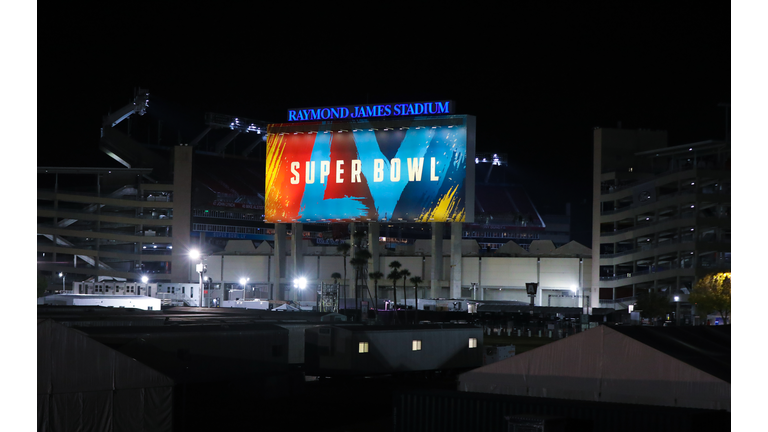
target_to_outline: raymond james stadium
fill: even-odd
[[[456,112],[453,100],[290,108],[283,124],[209,112],[203,121],[189,120],[199,131],[190,142],[169,144],[140,138],[153,121],[143,114],[152,109],[149,90],[138,90],[126,106],[103,117],[99,148],[115,161],[110,167],[42,166],[37,168],[38,366],[38,430],[189,430],[207,427],[233,430],[267,424],[264,418],[307,419],[306,430],[331,430],[370,421],[370,430],[423,431],[695,430],[730,423],[730,329],[719,315],[699,310],[688,298],[697,281],[714,272],[730,273],[730,142],[713,140],[668,147],[666,131],[595,129],[592,249],[571,239],[571,205],[554,214],[541,214],[508,165],[511,154],[476,152],[476,117]],[[637,300],[652,293],[665,296],[658,320],[646,319]]]

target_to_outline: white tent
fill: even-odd
[[[300,309],[290,305],[286,304],[283,304],[279,306],[274,308],[273,311],[289,311],[293,312],[301,310]]]
[[[616,331],[606,325],[595,328],[507,359],[462,374],[459,378],[459,391],[583,400],[725,410],[730,411],[730,333],[727,334],[727,353],[721,356],[708,354],[725,351],[724,344],[702,348],[708,343],[706,335],[693,334],[707,331],[659,328],[624,328]],[[677,357],[660,351],[659,347]]]

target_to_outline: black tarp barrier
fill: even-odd
[[[38,432],[82,432],[91,431],[108,432],[120,430],[131,431],[173,431],[173,381],[166,376],[127,356],[91,339],[79,331],[67,328],[48,320],[38,320],[38,399]]]
[[[123,409],[117,410],[114,414],[114,432],[123,432],[144,431],[143,423],[144,413],[144,394],[143,389],[126,389],[115,391],[114,400],[115,405],[121,407],[130,407],[130,409]]]

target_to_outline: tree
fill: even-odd
[[[338,281],[342,276],[339,272],[335,272],[331,274],[331,278],[335,279],[334,280],[334,283],[336,287],[336,295],[334,301],[335,305],[335,310],[338,314],[338,308],[339,288]]]
[[[369,278],[373,280],[375,285],[374,292],[375,297],[374,302],[374,309],[377,321],[378,319],[378,280],[383,279],[385,275],[381,271],[376,271],[369,274]]]
[[[669,299],[666,295],[649,291],[649,292],[637,295],[636,309],[640,311],[642,317],[651,319],[655,321],[655,319],[666,315],[669,309]]]
[[[48,283],[47,278],[46,278],[42,276],[38,276],[37,281],[37,297],[44,297],[46,293],[46,291],[48,287]]]
[[[418,285],[423,282],[422,278],[418,276],[414,276],[409,279],[414,285],[415,310],[415,323],[418,324]]]
[[[366,280],[368,263],[372,255],[368,250],[363,249],[357,251],[354,258],[350,262],[353,266],[355,270],[355,289],[356,307],[358,307],[358,298],[362,300],[363,297],[362,287],[365,286],[367,290]],[[360,310],[363,302],[360,300]],[[370,298],[370,291],[368,291],[369,296]]]
[[[405,269],[404,269],[400,271],[400,275],[403,279],[403,289],[404,293],[403,298],[404,306],[405,322],[407,323],[408,314],[407,311],[407,301],[406,286],[407,278],[412,275],[411,274],[409,270]]]
[[[399,269],[401,268],[401,265],[397,260],[390,262],[389,267],[393,270],[387,275],[387,279],[392,280],[393,284],[393,299],[395,307],[395,321],[397,321],[397,312],[396,287],[396,283],[400,277]]]
[[[346,309],[346,294],[347,272],[347,262],[346,258],[352,246],[348,243],[343,243],[337,246],[337,251],[341,253],[343,257],[344,269],[344,283],[340,294],[338,299],[344,298],[344,309]]]
[[[727,325],[729,322],[729,316],[731,308],[731,272],[710,274],[698,280],[693,287],[689,298],[689,302],[695,303],[698,309],[705,313],[718,312]]]

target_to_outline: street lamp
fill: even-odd
[[[144,274],[141,278],[141,282],[146,285],[145,288],[146,293],[145,295],[149,296],[148,283],[149,278],[145,275]],[[138,293],[140,296],[140,289]]]
[[[66,291],[65,284],[66,274],[62,272],[59,272],[58,276],[61,278],[62,278],[62,292]]]

